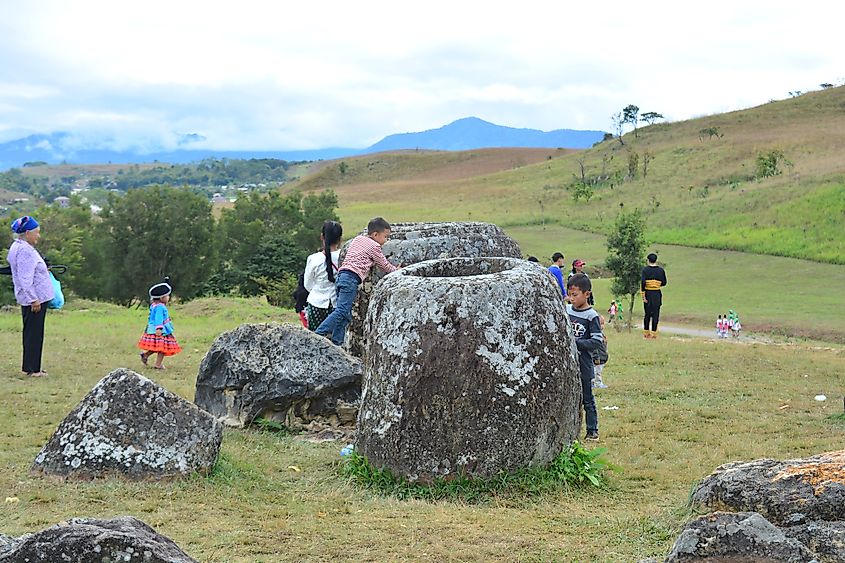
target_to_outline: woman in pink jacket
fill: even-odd
[[[16,300],[21,305],[23,321],[23,353],[22,370],[27,376],[38,377],[47,375],[41,366],[46,310],[46,303],[53,299],[54,291],[47,267],[42,257],[35,248],[40,238],[40,226],[33,216],[24,216],[14,221],[11,226],[15,239],[10,247],[7,258],[11,270]]]

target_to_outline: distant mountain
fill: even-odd
[[[481,148],[508,147],[567,148],[588,148],[605,137],[603,131],[561,129],[546,132],[534,129],[521,129],[497,125],[475,117],[460,119],[440,128],[413,133],[391,134],[362,152],[368,153],[407,149],[424,149],[457,151]]]
[[[107,139],[92,144],[66,132],[34,135],[0,144],[0,171],[34,162],[84,164],[120,163],[125,164],[157,162],[183,164],[210,158],[247,159],[254,158],[273,158],[291,161],[327,160],[377,152],[408,149],[423,149],[455,151],[494,147],[587,148],[603,138],[605,132],[563,129],[546,132],[533,129],[521,129],[497,125],[475,117],[460,119],[440,128],[419,132],[390,135],[366,149],[352,148],[331,148],[308,150],[269,151],[226,151],[190,148],[193,144],[207,140],[202,134],[192,133],[183,135],[178,143],[179,149],[151,151],[138,148],[121,150],[110,149]]]
[[[91,148],[75,148],[78,142],[68,133],[60,132],[47,135],[33,135],[20,139],[0,144],[0,171],[15,167],[20,167],[29,162],[45,162],[49,164],[58,164],[64,162],[79,164],[119,163],[124,164],[159,162],[175,164],[183,164],[210,158],[247,159],[273,158],[291,161],[306,161],[335,159],[359,153],[361,149],[347,148],[330,148],[310,150],[282,151],[224,151],[201,149],[180,149],[167,151],[147,152],[128,150],[115,150]],[[199,134],[185,135],[185,142],[180,143],[180,147],[193,141],[204,139]]]

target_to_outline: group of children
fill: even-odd
[[[740,320],[735,311],[731,309],[725,316],[719,315],[716,322],[716,334],[718,338],[727,338],[731,336],[738,338],[742,328]]]

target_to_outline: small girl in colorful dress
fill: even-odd
[[[172,356],[182,351],[173,334],[173,326],[166,305],[169,301],[169,297],[172,291],[171,287],[166,281],[150,287],[149,292],[151,302],[147,328],[138,343],[138,347],[145,351],[139,354],[142,362],[146,367],[149,358],[152,354],[157,353],[156,363],[151,367],[161,370],[165,369],[162,363],[165,356]]]

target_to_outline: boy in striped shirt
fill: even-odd
[[[333,343],[339,346],[343,344],[347,327],[352,318],[351,311],[360,283],[368,276],[374,264],[387,274],[400,269],[388,261],[384,255],[381,248],[389,238],[391,229],[389,223],[380,216],[369,221],[367,236],[359,235],[352,240],[336,276],[337,299],[335,309],[316,329],[316,334],[323,336],[330,337]]]

